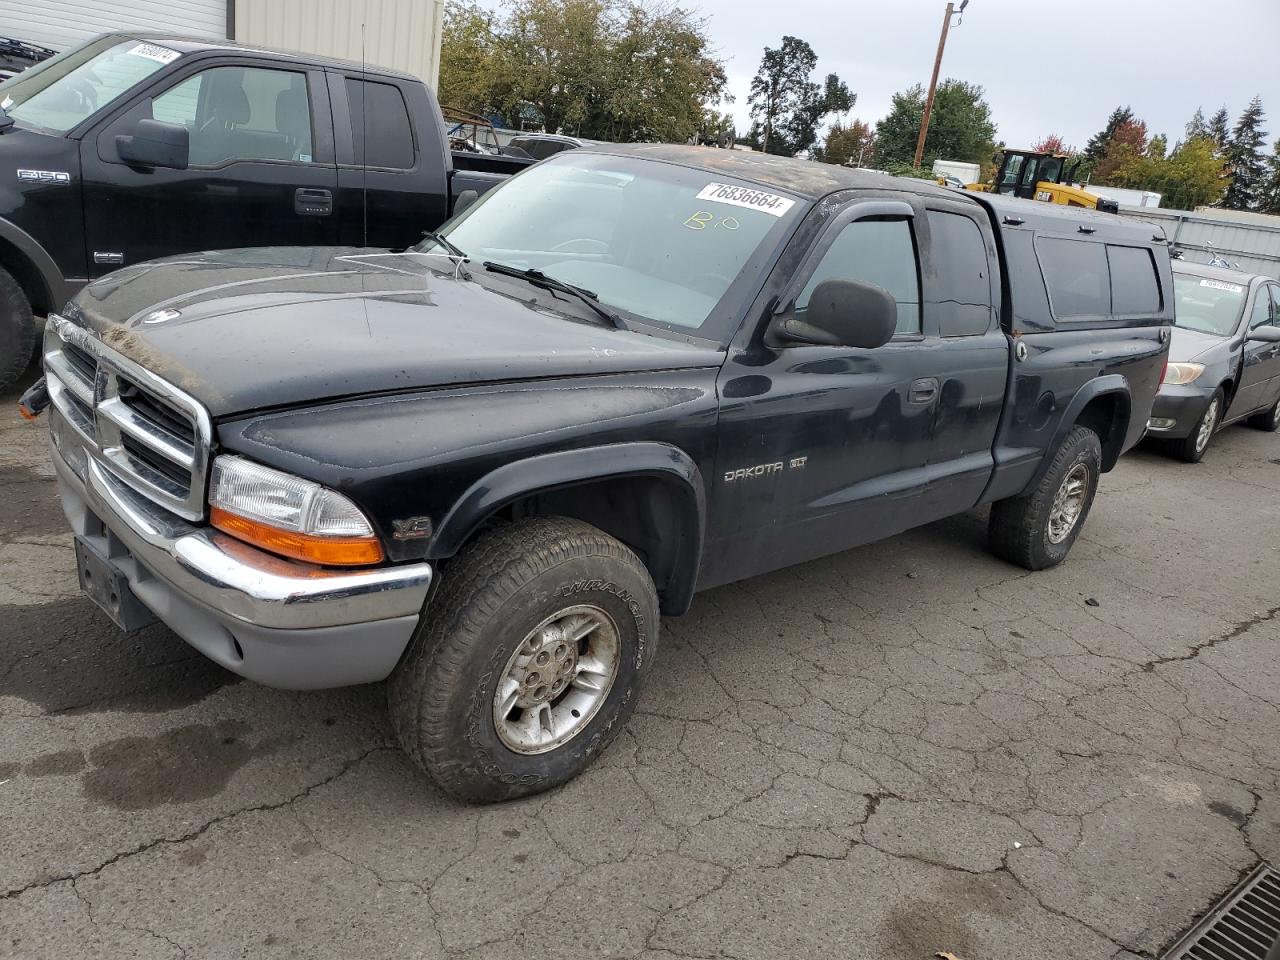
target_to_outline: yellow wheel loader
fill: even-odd
[[[1007,149],[999,156],[997,173],[992,184],[967,184],[965,189],[1015,195],[1019,197],[1057,204],[1082,207],[1113,213],[1118,213],[1118,204],[1071,184],[1079,161],[1068,166],[1069,158],[1061,155]]]

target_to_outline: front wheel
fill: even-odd
[[[0,269],[0,392],[16,384],[32,360],[36,346],[37,334],[31,306],[20,285],[7,271]]]
[[[396,733],[407,754],[447,793],[470,802],[492,802],[529,795],[560,785],[585,770],[620,731],[631,713],[656,651],[659,621],[656,591],[645,567],[631,549],[594,527],[568,518],[534,518],[491,530],[471,543],[444,572],[442,585],[389,684],[389,707]]]
[[[1173,442],[1174,446],[1173,451],[1177,457],[1188,463],[1198,463],[1204,456],[1212,438],[1220,423],[1225,403],[1225,395],[1220,387],[1210,400],[1201,417],[1186,438]]]
[[[1083,526],[1095,496],[1101,472],[1101,446],[1098,436],[1086,427],[1076,426],[1068,434],[1054,456],[1049,468],[1033,491],[1023,496],[998,501],[992,506],[989,524],[989,541],[992,552],[1006,560],[1030,570],[1038,570],[1057,565],[1064,560]]]

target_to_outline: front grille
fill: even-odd
[[[1273,944],[1280,935],[1280,874],[1264,862],[1237,886],[1164,956],[1162,960],[1264,960]]]
[[[212,440],[212,426],[205,408],[188,395],[107,346],[86,331],[59,317],[50,317],[44,362],[53,403],[83,436],[92,456],[115,476],[147,498],[182,518],[199,521],[204,516],[206,478]]]

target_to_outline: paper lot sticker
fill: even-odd
[[[759,190],[713,182],[702,189],[697,195],[696,199],[728,204],[744,208],[758,210],[780,218],[794,205],[795,201],[789,198]]]
[[[1244,286],[1222,281],[1210,279],[1202,279],[1199,286],[1227,291],[1233,293],[1239,294],[1244,292]]]
[[[167,64],[180,56],[178,52],[158,45],[147,43],[138,43],[127,53]]]

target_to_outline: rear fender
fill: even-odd
[[[1090,403],[1101,397],[1113,397],[1115,404],[1113,419],[1106,434],[1099,437],[1103,446],[1103,472],[1113,468],[1123,450],[1132,408],[1131,394],[1127,378],[1118,374],[1110,374],[1092,379],[1080,387],[1064,410],[1051,444],[1046,450],[1040,464],[1027,487],[1031,490],[1041,480],[1049,468],[1055,453],[1075,426]]]

